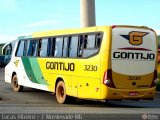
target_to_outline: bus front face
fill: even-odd
[[[157,57],[157,42],[155,32],[151,30],[146,28],[136,27],[117,26],[112,29],[112,34],[111,55],[111,70],[110,74],[112,74],[111,79],[112,80],[107,80],[103,83],[107,84],[112,82],[112,86],[110,87],[113,91],[109,93],[113,93],[111,98],[119,99],[148,99],[153,98],[155,89],[155,82],[157,79],[156,63]],[[117,90],[117,92],[115,91],[113,90]]]

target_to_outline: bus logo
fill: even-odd
[[[14,65],[15,63],[15,67],[18,67],[19,60],[15,60]]]
[[[136,45],[137,46],[142,44],[143,42],[143,37],[149,33],[146,32],[133,31],[128,34],[130,35],[120,35],[123,37],[128,40],[129,40],[129,43],[133,45]]]

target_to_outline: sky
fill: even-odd
[[[0,43],[4,43],[16,39],[16,37],[23,35],[27,35],[37,31],[53,30],[73,28],[80,28],[80,0],[0,0]],[[95,0],[96,16],[96,26],[111,25],[131,25],[146,26],[151,28],[155,30],[159,35],[160,33],[160,0]]]

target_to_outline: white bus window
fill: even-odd
[[[95,37],[96,39],[95,35],[88,35],[87,41],[87,45],[86,48],[94,48],[95,46],[95,39],[96,41]]]
[[[69,50],[68,45],[69,41],[69,37],[65,37],[64,39],[63,50],[63,57],[68,57]]]
[[[78,45],[78,36],[72,36],[71,39],[69,50],[70,50],[69,53],[69,57],[77,57]]]
[[[51,56],[54,57],[55,55],[55,50],[56,42],[55,38],[52,38],[51,41]]]
[[[95,49],[96,48],[100,48],[102,35],[101,34],[97,34],[96,37]]]
[[[52,38],[48,38],[48,56],[50,56],[51,58],[52,54]]]
[[[37,41],[33,40],[28,40],[27,43],[26,52],[26,56],[36,56],[37,52]]]
[[[37,56],[37,52],[38,42],[37,40],[33,40],[33,56]]]
[[[16,56],[23,56],[24,54],[23,55],[24,51],[24,41],[20,41],[17,52]]]
[[[41,43],[40,54],[41,57],[46,57],[47,55],[47,50],[48,46],[47,48],[48,44],[48,39],[42,39]]]
[[[83,53],[83,57],[88,57],[93,55],[98,52],[100,45],[100,39],[96,39],[96,35],[94,34],[90,35],[85,35],[84,38],[84,46]]]
[[[33,41],[29,40],[27,42],[27,46],[26,53],[27,51],[27,56],[32,56],[32,42]]]
[[[55,49],[54,56],[57,57],[61,57],[62,56],[62,52],[63,42],[63,37],[58,37],[56,38],[56,42],[55,46],[56,44]]]

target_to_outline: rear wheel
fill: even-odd
[[[60,102],[62,104],[67,102],[68,95],[67,97],[66,93],[66,89],[65,85],[63,81],[59,81],[56,87],[56,98],[59,104]]]
[[[23,90],[23,86],[19,85],[18,82],[17,75],[14,75],[11,82],[13,90],[16,92],[21,92]]]

